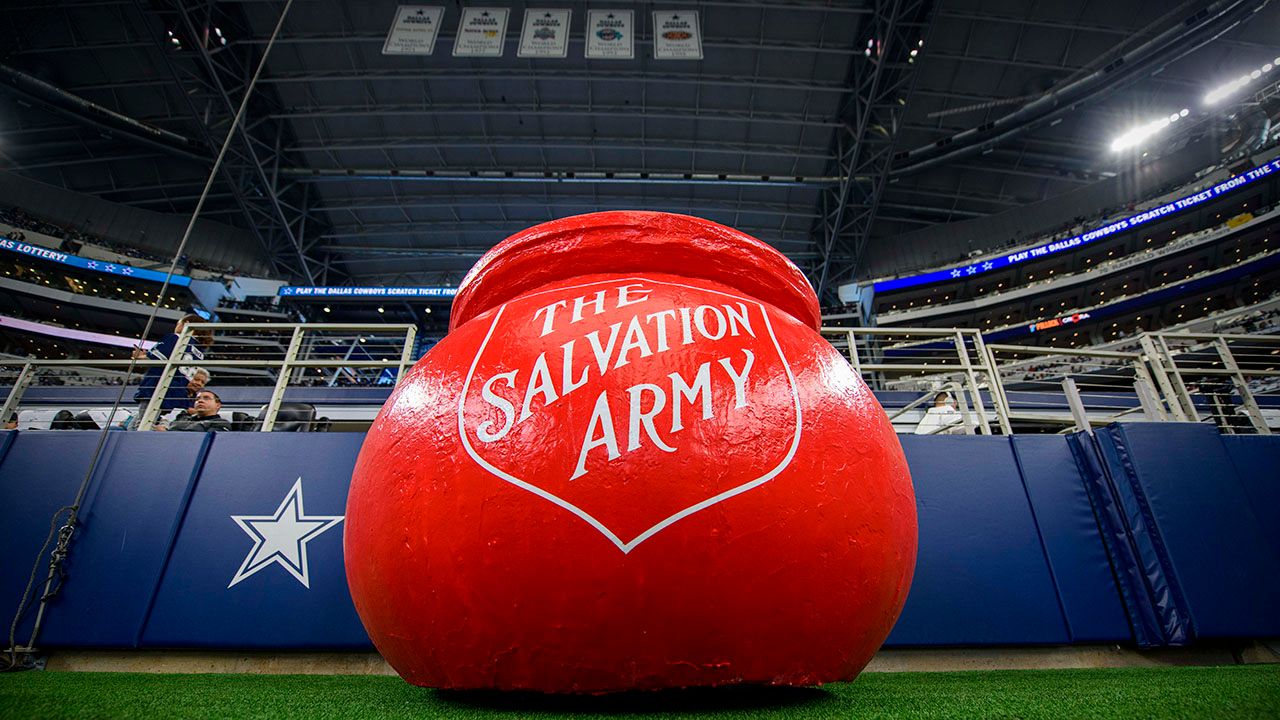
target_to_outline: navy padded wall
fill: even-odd
[[[217,433],[192,496],[142,640],[144,647],[178,646],[297,649],[313,648],[372,649],[348,594],[342,552],[343,524],[338,523],[305,542],[305,556],[298,547],[287,548],[295,561],[305,558],[307,585],[290,573],[284,561],[261,555],[261,567],[235,584],[257,543],[232,516],[268,517],[285,508],[285,501],[300,477],[305,516],[344,516],[348,486],[363,435],[355,433]]]
[[[111,433],[81,512],[81,525],[67,562],[69,577],[63,591],[51,604],[39,641],[41,647],[135,647],[177,526],[205,446],[213,437],[205,433],[129,433]]]
[[[11,439],[11,444],[0,463],[0,610],[7,644],[8,627],[16,610],[41,547],[49,533],[51,518],[59,508],[72,504],[88,467],[99,433],[88,431],[24,431],[3,433]],[[40,557],[34,594],[38,598],[47,572],[51,545]],[[25,644],[34,621],[34,607],[19,626],[17,639]],[[64,512],[59,518],[58,525],[62,525],[67,516]]]
[[[1045,548],[1066,619],[1071,642],[1116,642],[1132,640],[1132,634],[1089,498],[1066,437],[1057,435],[1026,435],[1012,437],[1013,445]]]
[[[1249,497],[1251,505],[1264,533],[1268,536],[1270,547],[1280,555],[1280,436],[1227,435],[1220,438],[1235,468],[1237,476]]]
[[[1280,556],[1268,541],[1216,429],[1210,426],[1187,423],[1135,423],[1112,426],[1113,435],[1125,446],[1137,485],[1146,501],[1199,638],[1280,637]]]
[[[903,612],[886,645],[1055,644],[1069,641],[1065,623],[1009,440],[1005,437],[900,435],[915,486],[920,532],[920,547],[914,581]]]

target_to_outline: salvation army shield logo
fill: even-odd
[[[758,301],[725,292],[652,278],[634,277],[595,282],[526,295],[491,312],[489,326],[466,377],[458,408],[458,433],[469,456],[491,474],[546,500],[560,520],[587,523],[625,553],[673,524],[767,483],[788,466],[801,441],[801,410],[795,380],[777,338],[769,310]]]

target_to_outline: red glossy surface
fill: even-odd
[[[658,223],[652,214],[609,213],[557,222],[553,234],[533,229],[502,244],[470,276],[455,305],[454,331],[423,358],[391,397],[367,437],[353,477],[345,525],[346,572],[358,612],[380,652],[411,683],[435,687],[587,692],[736,683],[812,684],[855,677],[886,637],[905,600],[917,553],[914,498],[903,453],[882,409],[848,365],[814,330],[817,301],[787,260],[738,232],[707,233],[705,221],[679,217]],[[684,273],[654,271],[649,249],[670,252],[684,226],[696,239]],[[663,227],[664,241],[633,249],[607,238],[656,225]],[[547,269],[533,277],[502,268],[507,259],[529,268],[540,251]],[[599,257],[579,264],[577,254],[616,256],[617,273],[599,273]],[[565,238],[572,226],[606,246]],[[707,278],[728,273],[733,284]]]

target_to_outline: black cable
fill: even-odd
[[[77,526],[78,514],[94,473],[97,468],[111,425],[136,366],[137,358],[132,356],[126,369],[124,381],[101,432],[89,465],[72,504],[57,511],[52,518],[52,526],[57,527],[57,517],[65,510],[70,510],[70,516],[59,533],[59,542],[51,559],[45,583],[47,588],[41,595],[37,619],[27,646],[27,651],[33,648],[40,629],[44,608],[53,594],[54,579],[64,577],[62,562],[68,553],[71,539]],[[243,95],[240,106],[234,117],[180,242],[176,249],[162,285],[141,336],[143,341],[150,333],[164,297],[170,286],[171,282],[227,151],[247,108],[248,102],[291,7],[294,0],[288,0],[264,49],[254,74]],[[53,528],[36,559],[31,577],[20,601],[11,625],[8,649],[9,662],[4,671],[17,669],[16,629],[31,600],[31,594],[40,562],[54,536]]]

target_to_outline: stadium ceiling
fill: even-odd
[[[653,209],[693,214],[742,229],[779,248],[806,270],[830,301],[834,286],[855,276],[864,247],[921,227],[1000,212],[1110,177],[1134,159],[1108,152],[1108,140],[1134,123],[1199,103],[1209,87],[1275,55],[1280,11],[1266,0],[1166,3],[1138,0],[1085,0],[1073,3],[1013,0],[781,0],[538,2],[530,6],[572,8],[574,21],[567,59],[516,57],[524,2],[434,2],[446,11],[432,56],[382,55],[396,1],[294,0],[203,214],[253,231],[281,274],[312,284],[453,284],[493,244],[526,226],[569,215],[609,209]],[[189,213],[283,7],[284,1],[98,0],[29,3],[6,8],[0,66],[0,163],[29,177],[127,205],[165,212]],[[451,57],[460,8],[474,4],[512,8],[502,58]],[[637,27],[634,60],[584,60],[583,27],[588,8],[634,9]],[[653,60],[652,11],[700,11],[704,60]]]

